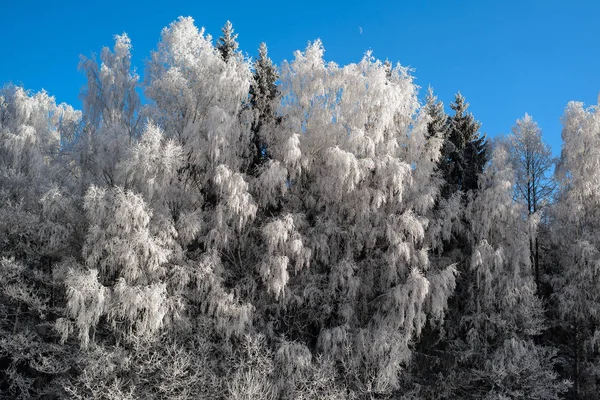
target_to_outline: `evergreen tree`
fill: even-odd
[[[440,136],[444,140],[446,137],[447,125],[448,117],[444,111],[444,106],[442,102],[437,100],[437,96],[434,95],[433,88],[429,85],[426,100],[425,108],[427,114],[430,118],[428,125],[428,137]]]
[[[440,190],[427,232],[432,250],[432,263],[440,265],[447,264],[455,264],[459,272],[456,290],[449,302],[449,307],[444,326],[430,327],[432,331],[427,331],[425,338],[419,345],[422,353],[441,362],[448,356],[446,352],[447,346],[444,335],[458,335],[457,326],[468,303],[469,291],[469,284],[474,277],[472,271],[468,266],[473,249],[468,237],[469,223],[466,213],[466,208],[470,200],[469,194],[478,189],[477,185],[464,186],[463,182],[467,176],[469,148],[477,137],[480,123],[474,120],[473,116],[466,112],[468,106],[460,93],[456,95],[455,100],[451,107],[454,111],[454,116],[447,116],[444,112],[442,102],[437,102],[430,87],[427,97],[426,109],[431,119],[428,127],[429,135],[440,132],[440,138],[443,142],[440,159],[437,166],[437,175],[441,181]],[[431,366],[435,371],[436,366],[425,359],[421,359],[414,365],[431,373]],[[483,171],[483,165],[479,172]]]
[[[460,92],[455,95],[455,101],[450,106],[454,113],[448,120],[448,133],[443,152],[443,156],[440,168],[443,172],[445,183],[442,193],[445,198],[449,198],[456,191],[466,192],[478,189],[478,177],[482,173],[488,159],[487,150],[487,142],[485,136],[478,133],[481,125],[467,110],[469,106]]]
[[[237,41],[238,34],[235,34],[231,21],[227,21],[222,28],[222,34],[218,39],[216,47],[224,61],[227,62],[237,54],[238,45]]]
[[[275,102],[278,97],[278,89],[276,83],[278,76],[276,69],[268,55],[267,47],[265,43],[261,43],[259,50],[259,55],[254,65],[254,78],[253,83],[250,88],[250,104],[254,112],[254,120],[252,126],[253,144],[255,148],[255,157],[252,164],[257,167],[263,164],[268,158],[268,150],[266,147],[266,142],[263,136],[267,133],[266,131],[277,119],[275,113],[276,106]]]

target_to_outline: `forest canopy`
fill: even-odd
[[[359,62],[342,66],[324,59],[324,46],[318,39],[277,67],[263,42],[252,59],[240,51],[232,23],[226,22],[217,41],[187,18],[181,17],[163,29],[160,40],[146,63],[143,82],[131,64],[132,44],[127,34],[115,35],[113,48],[103,48],[98,58],[82,57],[79,67],[86,79],[80,112],[43,92],[35,93],[8,83],[0,91],[0,393],[10,398],[187,399],[511,399],[594,399],[600,389],[600,107],[569,102],[563,115],[562,155],[555,160],[532,116],[524,114],[507,137],[487,138],[461,92],[449,103],[450,115],[430,87],[422,104],[410,69],[365,54]]]

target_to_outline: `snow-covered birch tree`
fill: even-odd
[[[149,63],[146,93],[155,103],[148,111],[148,115],[162,131],[165,138],[181,149],[182,163],[176,170],[176,191],[167,199],[181,245],[191,259],[187,277],[198,286],[195,299],[201,303],[200,308],[215,317],[220,330],[228,335],[234,332],[240,335],[251,322],[251,305],[236,297],[224,287],[225,280],[239,278],[251,270],[246,251],[252,240],[248,235],[258,207],[250,192],[246,171],[252,160],[250,127],[252,120],[252,112],[245,107],[252,78],[249,62],[240,56],[224,61],[219,50],[213,46],[211,36],[195,26],[192,18],[180,18],[163,30],[161,40]]]
[[[100,56],[100,63],[94,58],[89,59],[82,56],[79,67],[86,77],[87,83],[81,95],[83,102],[85,127],[77,140],[76,155],[84,173],[92,175],[84,181],[82,190],[84,193],[89,183],[96,184],[117,185],[115,166],[126,157],[127,150],[141,129],[139,108],[140,100],[137,91],[139,77],[131,65],[131,42],[127,34],[115,35],[115,44],[112,52],[108,47],[104,47]]]
[[[432,208],[438,193],[437,179],[432,180],[441,145],[426,146],[428,118],[419,109],[415,86],[407,70],[400,66],[390,69],[367,53],[359,63],[342,67],[324,61],[322,43],[317,41],[308,46],[305,52],[296,52],[294,60],[283,65],[281,73],[282,101],[278,114],[282,116],[281,126],[266,139],[272,160],[265,172],[277,180],[268,183],[279,189],[270,192],[285,199],[278,214],[263,229],[266,250],[259,266],[263,282],[279,303],[278,331],[302,343],[310,350],[320,352],[344,365],[343,371],[356,393],[388,393],[397,388],[400,372],[411,356],[409,344],[418,337],[426,319],[440,317],[454,285],[454,269],[430,270],[427,249],[423,246],[428,211]]]
[[[60,193],[63,188],[71,179],[68,166],[61,151],[61,143],[67,143],[72,139],[78,129],[81,118],[80,112],[65,104],[56,105],[54,98],[43,91],[32,95],[19,87],[9,85],[0,89],[0,211],[2,215],[0,219],[0,230],[4,239],[0,244],[1,251],[6,251],[5,255],[31,256],[35,258],[43,254],[64,251],[69,235],[65,224],[59,224],[56,218],[42,218],[42,208],[49,214],[51,209],[49,199],[53,197],[53,193]],[[68,206],[64,203],[60,206]]]
[[[598,310],[600,303],[599,286],[600,245],[600,105],[584,108],[583,103],[572,102],[567,105],[562,121],[563,125],[562,137],[563,143],[561,155],[557,165],[556,178],[558,182],[557,204],[553,208],[553,234],[561,272],[554,285],[555,295],[559,304],[558,309],[569,337],[568,345],[571,349],[571,368],[570,375],[574,382],[575,394],[581,398],[593,398],[598,392],[598,380],[600,376],[600,362],[598,346],[600,336]]]

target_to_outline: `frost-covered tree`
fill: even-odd
[[[222,34],[218,39],[216,47],[221,55],[221,56],[226,63],[237,54],[237,50],[239,45],[237,41],[238,34],[235,34],[232,23],[228,20],[222,28]]]
[[[249,233],[257,211],[257,204],[251,195],[246,171],[252,160],[250,128],[252,120],[251,110],[244,106],[252,78],[250,66],[245,60],[237,57],[225,62],[204,31],[196,28],[191,18],[181,18],[163,30],[161,41],[149,64],[146,93],[156,104],[147,111],[156,124],[148,133],[148,144],[159,151],[158,157],[172,164],[170,170],[175,174],[152,180],[153,184],[160,183],[152,195],[154,209],[158,211],[164,220],[174,226],[177,232],[176,239],[182,252],[177,269],[182,289],[189,302],[188,315],[191,320],[210,317],[217,334],[227,336],[243,334],[251,324],[254,307],[238,294],[247,286],[254,287],[249,265],[255,240]],[[148,163],[140,159],[133,167],[130,177],[163,176],[163,168],[160,162],[147,171]],[[145,157],[141,147],[134,158]],[[140,144],[146,146],[144,138]]]
[[[53,214],[51,218],[43,218],[42,213],[51,214],[51,200],[55,193],[60,193],[72,177],[70,168],[61,150],[61,143],[68,143],[74,136],[78,129],[81,118],[80,112],[65,104],[56,105],[54,98],[43,91],[32,95],[19,87],[9,85],[0,89],[0,235],[4,238],[0,243],[0,251],[6,256],[30,256],[34,259],[43,255],[67,250],[70,230],[58,220],[70,217],[66,215]],[[58,206],[68,208],[68,200]]]
[[[131,42],[127,34],[115,35],[115,44],[112,51],[107,47],[103,47],[100,58],[100,64],[93,58],[81,57],[79,68],[85,75],[87,79],[87,84],[81,96],[83,101],[86,121],[96,127],[103,125],[117,125],[127,130],[130,137],[135,134],[137,119],[137,113],[140,101],[136,91],[139,77],[132,69],[131,60]]]
[[[176,223],[183,223],[187,231],[193,231],[197,246],[225,250],[231,260],[240,259],[232,256],[237,250],[234,245],[241,238],[245,225],[254,217],[256,207],[249,193],[245,172],[251,161],[251,114],[244,106],[252,78],[249,63],[237,58],[225,62],[211,42],[211,38],[195,27],[191,18],[181,18],[163,30],[161,41],[149,64],[149,74],[146,95],[156,103],[149,111],[149,115],[161,128],[166,138],[175,140],[183,151],[183,166],[177,170],[178,178],[183,184],[187,194],[178,198],[176,207],[171,210]],[[185,215],[192,218],[187,225],[183,220]]]
[[[600,298],[598,289],[600,260],[600,108],[598,105],[585,109],[582,103],[572,102],[567,107],[562,120],[563,126],[562,136],[563,144],[561,156],[557,165],[556,178],[558,182],[557,204],[552,209],[554,245],[557,250],[557,257],[561,270],[554,284],[555,294],[564,328],[568,334],[566,343],[570,350],[570,376],[573,380],[575,393],[579,398],[588,399],[594,398],[598,392],[600,376],[600,360],[598,349],[598,339],[600,335],[598,313]]]
[[[515,194],[517,201],[525,205],[530,227],[530,250],[535,276],[536,286],[539,291],[540,283],[540,248],[537,230],[537,226],[540,222],[544,207],[549,204],[554,188],[554,184],[549,175],[554,166],[554,159],[549,146],[543,142],[541,130],[530,115],[526,114],[522,119],[517,120],[516,125],[512,128],[512,132],[507,141],[510,160],[515,172]]]
[[[517,196],[526,205],[528,215],[533,215],[549,203],[553,188],[553,183],[548,179],[548,174],[552,168],[554,160],[549,146],[543,142],[541,130],[530,115],[526,114],[523,118],[518,120],[508,138],[510,146],[510,161],[514,164]]]
[[[56,104],[55,99],[43,91],[33,94],[27,92],[23,88],[11,85],[6,85],[0,91],[0,143],[1,167],[12,174],[18,174],[29,179],[44,179],[45,182],[36,181],[33,185],[20,185],[21,190],[32,189],[45,189],[52,180],[61,178],[55,170],[60,167],[61,145],[70,142],[77,132],[82,113],[75,110],[70,106],[65,104]],[[12,186],[6,183],[3,188],[7,189]],[[37,188],[40,184],[45,186]]]
[[[448,123],[448,117],[445,112],[443,103],[437,99],[431,86],[429,86],[427,91],[425,108],[430,120],[428,124],[428,134],[430,137],[439,136],[445,140]]]
[[[82,56],[79,66],[80,70],[86,75],[87,83],[81,95],[83,101],[85,128],[77,140],[76,153],[83,171],[90,174],[91,183],[102,183],[110,185],[117,185],[115,167],[120,160],[124,159],[127,149],[140,131],[140,116],[139,112],[140,100],[136,90],[139,77],[131,67],[131,42],[127,34],[115,36],[115,44],[112,51],[106,47],[101,52],[100,63],[94,58],[89,59]],[[84,186],[90,181],[82,182]],[[82,187],[84,193],[87,187]]]
[[[72,177],[61,146],[71,141],[79,126],[81,113],[64,104],[59,105],[44,91],[32,94],[19,87],[8,85],[0,89],[0,282],[0,352],[2,359],[0,386],[2,397],[27,399],[56,395],[56,382],[68,372],[71,357],[68,348],[56,345],[56,335],[51,328],[56,316],[62,312],[61,305],[56,303],[60,296],[60,286],[52,278],[52,265],[57,259],[77,252],[76,232],[78,227],[77,214],[68,196],[62,197],[69,187]]]

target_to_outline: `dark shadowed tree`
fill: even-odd
[[[264,137],[266,132],[277,119],[275,112],[277,105],[275,102],[278,97],[278,89],[276,82],[278,78],[278,74],[276,69],[268,55],[267,47],[265,43],[260,44],[258,58],[254,64],[254,80],[250,88],[250,104],[254,113],[254,120],[252,124],[252,136],[255,154],[252,164],[255,168],[260,166],[268,160],[268,151]]]
[[[488,158],[486,137],[479,132],[481,125],[468,110],[469,105],[460,92],[455,95],[455,101],[450,106],[454,113],[448,120],[447,127],[448,131],[447,138],[443,151],[443,157],[440,165],[445,181],[445,185],[442,192],[445,198],[449,198],[454,192],[459,191],[466,193],[470,190],[476,190],[478,186],[478,177],[482,173]]]

